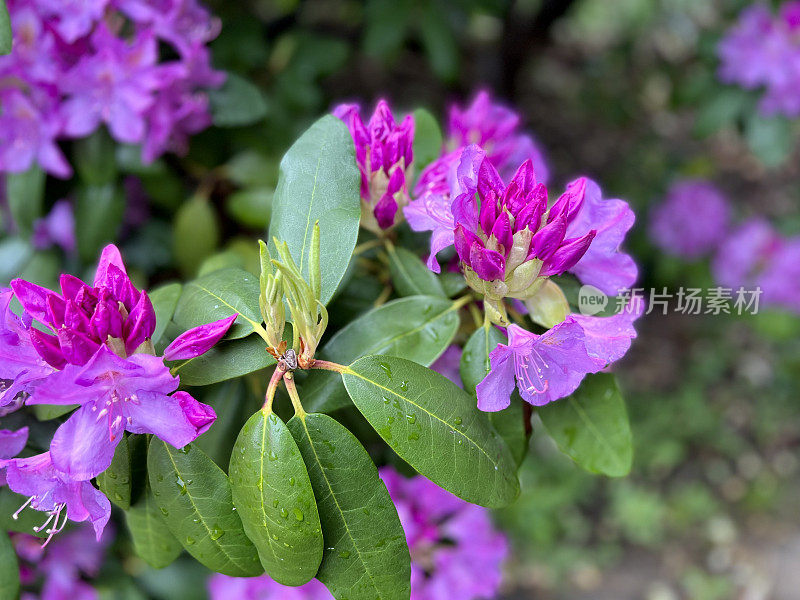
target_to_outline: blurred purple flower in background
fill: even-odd
[[[9,430],[0,430],[0,461],[6,460],[14,457],[21,452],[27,443],[28,435],[28,426],[15,431]],[[5,469],[0,466],[0,486],[6,485],[5,473]]]
[[[72,206],[68,200],[60,200],[54,204],[49,214],[35,222],[32,240],[33,245],[38,249],[46,249],[55,245],[59,246],[67,253],[72,253],[76,250],[75,221]]]
[[[421,476],[407,479],[391,467],[382,467],[380,473],[396,506],[407,540],[412,560],[411,587],[411,600],[476,600],[496,597],[502,578],[502,565],[508,554],[509,549],[505,536],[493,526],[488,509],[464,502]],[[209,578],[207,586],[211,600],[227,600],[232,597],[250,600],[332,600],[330,592],[317,580],[296,588],[279,585],[266,575],[256,578],[237,578],[215,573]]]
[[[650,216],[650,235],[656,245],[667,253],[687,259],[693,260],[713,252],[724,238],[728,230],[731,217],[730,205],[724,195],[710,182],[696,179],[678,181],[672,184],[663,202],[655,207]]]
[[[460,387],[463,387],[460,374],[460,363],[463,351],[460,346],[454,344],[449,346],[439,358],[431,365],[431,369],[446,377]]]
[[[356,157],[361,175],[362,225],[376,234],[395,225],[397,211],[408,203],[409,189],[413,176],[413,157],[414,123],[413,116],[408,115],[398,125],[386,100],[379,100],[372,116],[366,124],[362,120],[360,106],[353,104],[341,104],[334,109],[333,114],[347,125],[355,143]]]
[[[755,4],[745,9],[741,14],[738,21],[719,43],[718,52],[721,63],[718,75],[723,82],[737,84],[748,89],[763,87],[765,91],[760,103],[760,110],[766,114],[783,114],[790,117],[800,115],[800,16],[800,2],[794,0],[783,4],[778,15],[774,17],[767,4]]]
[[[194,0],[118,0],[13,0],[8,3],[14,36],[13,53],[0,57],[0,79],[4,83],[0,98],[4,110],[0,118],[0,171],[21,172],[36,164],[57,177],[69,177],[72,171],[55,142],[60,138],[88,136],[104,122],[117,141],[143,145],[143,160],[150,162],[166,151],[186,152],[187,136],[210,125],[206,89],[221,86],[225,74],[212,70],[206,44],[219,33],[219,22]],[[158,41],[169,43],[177,52],[177,58],[159,63]]]
[[[760,288],[762,292],[761,300],[764,305],[784,308],[796,312],[800,312],[800,237],[784,238],[766,221],[760,218],[755,218],[747,221],[735,229],[720,245],[712,263],[712,272],[717,284],[734,289],[741,287],[748,289]]]

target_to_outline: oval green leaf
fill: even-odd
[[[15,551],[9,535],[4,531],[0,529],[0,600],[17,600],[20,588],[19,567]]]
[[[130,509],[131,503],[132,480],[131,473],[131,459],[128,446],[128,439],[125,435],[117,446],[110,466],[102,473],[97,476],[96,481],[100,490],[115,504],[124,510]]]
[[[413,159],[414,169],[417,174],[421,173],[423,169],[440,156],[443,143],[441,129],[436,118],[426,109],[420,108],[413,111],[414,125]]]
[[[392,500],[369,455],[352,433],[329,416],[314,413],[290,419],[288,427],[295,439],[306,464],[317,502],[324,535],[325,551],[317,577],[338,600],[410,600],[410,557],[404,532]]]
[[[239,268],[231,268],[213,272],[186,284],[180,297],[173,318],[174,323],[183,331],[239,313],[239,316],[227,334],[227,339],[236,339],[244,337],[256,330],[261,324],[259,301],[260,290],[258,277]]]
[[[476,386],[490,372],[490,360],[489,356],[499,343],[506,343],[507,339],[498,329],[492,326],[479,328],[472,334],[464,347],[460,364],[460,374],[465,389],[474,394]]]
[[[151,340],[156,347],[158,345],[166,329],[176,310],[177,304],[182,292],[182,285],[179,283],[172,283],[155,288],[149,295],[156,317],[156,325]]]
[[[512,503],[519,493],[515,462],[508,447],[490,424],[487,414],[477,410],[475,398],[438,373],[410,361],[396,357],[368,356],[355,361],[343,375],[344,384],[354,404],[392,449],[415,469],[441,487],[469,502],[489,507],[501,507]]]
[[[190,444],[180,451],[160,440],[153,438],[148,450],[148,470],[151,489],[169,530],[196,560],[210,569],[231,576],[254,576],[263,572],[256,549],[245,533],[232,501],[229,481],[224,472],[199,449]]]
[[[272,203],[272,212],[269,231],[269,249],[277,257],[273,237],[286,242],[293,258],[301,268],[304,276],[308,279],[308,258],[311,248],[311,238],[315,223],[320,222],[321,301],[325,304],[331,299],[347,269],[358,235],[361,209],[360,190],[360,174],[357,166],[353,141],[345,124],[331,114],[320,119],[293,144],[281,161],[279,181]]]
[[[177,362],[171,369],[173,374],[179,376],[183,385],[196,386],[208,385],[248,374],[265,368],[275,363],[275,359],[266,351],[266,343],[257,335],[252,335],[242,340],[224,341],[215,345],[212,349],[200,356],[195,358]]]
[[[546,430],[555,441],[561,451],[568,455],[580,466],[590,472],[616,477],[626,476],[631,469],[633,452],[632,435],[624,401],[613,375],[601,373],[587,376],[577,391],[570,396],[536,409]]]
[[[390,272],[395,289],[399,295],[404,296],[425,295],[446,297],[442,284],[434,273],[430,271],[417,255],[402,247],[396,247],[389,245],[388,250]]]
[[[183,547],[170,531],[150,489],[147,484],[144,495],[138,502],[125,512],[126,522],[129,529],[136,553],[141,558],[149,565],[158,569],[168,566],[181,554]]]
[[[386,355],[399,356],[426,366],[430,365],[441,355],[451,342],[459,327],[458,305],[444,298],[428,296],[415,296],[395,300],[374,309],[345,326],[328,342],[320,353],[322,357],[343,364],[347,364],[365,355]],[[303,401],[307,410],[315,412],[328,412],[350,405],[349,399],[338,375],[327,371],[312,371],[303,386]]]
[[[238,436],[231,457],[229,475],[233,500],[243,524],[245,532],[257,548],[263,566],[270,577],[283,585],[298,586],[308,582],[315,576],[322,560],[323,540],[317,507],[308,473],[296,443],[283,421],[276,414],[259,411],[247,421]]]

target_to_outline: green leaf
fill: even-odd
[[[151,339],[154,345],[158,345],[167,327],[175,312],[183,288],[180,283],[171,283],[159,287],[150,292],[149,296],[156,316],[156,325]]]
[[[125,512],[126,523],[130,531],[136,554],[152,567],[159,569],[171,564],[182,552],[183,546],[170,531],[163,515],[157,504],[148,483],[142,499]]]
[[[217,216],[213,208],[208,200],[199,196],[195,196],[183,204],[176,213],[173,226],[173,246],[175,259],[183,274],[189,276],[196,274],[199,267],[206,258],[212,254],[219,245],[220,235]]]
[[[4,531],[0,529],[0,600],[17,600],[20,588],[19,571],[19,567],[15,551],[9,535]],[[2,7],[0,7],[0,12],[2,11]]]
[[[465,389],[474,394],[476,386],[490,372],[490,361],[489,356],[499,343],[507,343],[506,337],[496,328],[492,326],[478,328],[470,337],[462,354],[460,366],[460,375]]]
[[[530,421],[530,411],[526,418],[525,404],[516,392],[512,394],[510,406],[500,411],[488,413],[490,422],[507,444],[518,467],[522,464],[527,454],[529,442],[529,435],[525,420]]]
[[[578,390],[571,396],[551,403],[536,410],[544,426],[561,450],[587,471],[615,477],[625,476],[629,473],[632,462],[632,436],[624,401],[612,374],[596,374],[587,376]]]
[[[354,404],[392,449],[416,470],[441,487],[469,502],[489,507],[499,507],[509,505],[519,494],[519,483],[516,476],[516,464],[510,450],[491,425],[487,415],[477,409],[475,398],[438,373],[410,361],[395,357],[368,356],[355,361],[343,375],[344,384]]]
[[[295,142],[281,161],[279,183],[273,199],[269,236],[270,252],[276,251],[273,238],[286,242],[295,261],[302,269],[304,276],[308,280],[308,256],[310,252],[312,232],[316,221],[320,226],[320,238],[322,289],[321,301],[325,304],[331,299],[347,269],[358,236],[361,206],[360,195],[360,174],[356,164],[354,144],[347,128],[339,119],[329,115],[320,119]]]
[[[227,339],[238,339],[249,335],[259,327],[262,321],[260,313],[259,302],[260,289],[257,276],[238,268],[231,268],[212,272],[193,281],[184,286],[173,317],[174,323],[183,331],[239,313],[239,316],[227,334]]]
[[[31,235],[34,221],[42,216],[46,174],[35,164],[25,172],[6,174],[6,190],[8,207],[15,224],[21,233],[25,235]]]
[[[423,169],[440,156],[443,142],[441,130],[436,119],[428,110],[420,108],[415,110],[413,113],[415,128],[413,147],[413,162],[415,171],[418,175]]]
[[[5,0],[0,0],[0,55],[6,55],[10,53],[12,48],[12,33],[9,16]]]
[[[32,406],[34,414],[39,421],[44,421],[56,419],[67,414],[79,406],[80,405],[51,405],[43,404],[39,405],[37,404]]]
[[[234,73],[227,72],[225,84],[220,89],[208,91],[213,123],[219,127],[239,127],[253,124],[261,120],[266,116],[268,109],[264,96],[258,87],[246,79]]]
[[[197,386],[204,386],[242,376],[265,368],[276,363],[274,358],[266,350],[266,343],[258,335],[253,335],[241,340],[222,341],[201,356],[176,363],[171,369],[173,374],[180,376],[182,385]]]
[[[238,437],[231,456],[229,475],[234,502],[246,533],[258,550],[262,565],[270,577],[282,585],[297,586],[307,583],[315,576],[322,560],[323,540],[317,507],[308,473],[296,443],[283,421],[276,414],[262,410],[254,414],[245,424]]]
[[[87,137],[76,140],[73,154],[76,168],[83,182],[92,185],[102,185],[113,183],[116,178],[117,170],[114,142],[105,128],[101,127]]]
[[[766,167],[771,168],[780,166],[788,159],[794,146],[795,140],[790,124],[787,119],[781,116],[765,117],[758,114],[753,114],[746,124],[745,137],[750,149]]]
[[[75,210],[76,231],[81,232],[77,237],[78,253],[82,260],[88,263],[96,261],[100,250],[104,245],[115,240],[117,232],[122,222],[125,205],[125,199],[119,188],[112,184],[104,185],[90,185],[81,188],[77,195]]]
[[[295,439],[306,464],[317,502],[324,538],[325,551],[317,578],[327,586],[337,600],[408,600],[410,596],[410,558],[404,532],[392,500],[368,453],[350,431],[327,415],[313,413],[290,419],[288,427]]]
[[[132,478],[131,473],[131,458],[128,446],[128,439],[125,435],[117,445],[111,465],[104,472],[97,476],[96,480],[99,488],[112,502],[124,510],[130,509],[131,503]]]
[[[228,197],[226,208],[228,213],[239,222],[247,226],[263,230],[269,225],[273,194],[272,189],[264,188],[250,188],[233,193]]]
[[[695,134],[703,137],[707,137],[722,128],[734,122],[748,106],[750,96],[748,91],[736,88],[724,88],[698,111],[694,128]]]
[[[447,297],[440,282],[434,273],[430,271],[417,255],[404,248],[389,246],[388,250],[390,271],[393,283],[398,294],[404,296],[425,295]]]
[[[323,357],[345,365],[365,355],[384,355],[399,356],[427,366],[433,363],[449,345],[456,333],[459,325],[458,305],[446,299],[428,296],[416,296],[395,300],[376,308],[355,320],[339,331],[325,346],[321,352]],[[303,400],[307,410],[315,412],[327,412],[350,405],[349,399],[338,374],[326,371],[316,370],[311,372],[303,387]]]
[[[256,549],[245,534],[241,522],[232,503],[230,485],[226,474],[199,449],[190,444],[180,451],[155,437],[150,444],[148,455],[148,470],[151,489],[169,530],[196,560],[210,569],[231,576],[255,576],[262,572]]]
[[[43,531],[37,532],[32,528],[40,526],[46,521],[47,517],[46,513],[34,510],[29,506],[20,512],[17,519],[13,519],[12,515],[29,499],[13,492],[6,486],[0,488],[0,531],[19,532],[42,538],[48,535]]]

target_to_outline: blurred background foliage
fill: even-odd
[[[223,21],[222,33],[212,45],[215,66],[231,73],[224,87],[211,95],[215,126],[192,139],[189,155],[142,164],[136,148],[114,145],[104,131],[66,146],[77,176],[65,182],[31,172],[6,178],[7,208],[19,227],[0,238],[0,282],[18,276],[51,286],[62,269],[85,273],[104,243],[117,240],[139,281],[153,285],[231,265],[257,270],[255,238],[265,231],[280,158],[294,138],[337,100],[354,99],[370,104],[383,94],[401,109],[423,105],[442,116],[451,101],[463,101],[484,85],[518,110],[545,150],[556,187],[580,173],[598,180],[608,196],[625,198],[636,208],[638,222],[627,244],[641,265],[640,287],[711,286],[707,263],[688,264],[660,253],[647,239],[647,212],[676,177],[708,177],[725,191],[740,216],[763,214],[786,234],[800,233],[797,122],[757,115],[755,95],[723,85],[716,78],[715,44],[746,2],[739,0],[309,0],[209,0],[208,5]],[[625,389],[636,442],[634,473],[624,480],[607,480],[583,473],[536,435],[523,475],[524,493],[518,504],[496,515],[516,546],[507,584],[509,598],[675,599],[796,598],[800,532],[797,512],[800,366],[799,317],[772,311],[749,317],[654,315],[644,318],[636,348],[617,370]],[[181,561],[157,573],[126,553],[124,537],[115,552],[127,562],[109,564],[98,587],[109,597],[198,598],[204,593],[194,562]],[[58,198],[71,199],[81,235],[76,253],[32,248],[32,226]],[[210,387],[207,395],[226,398],[218,438],[258,401],[242,381]],[[333,308],[332,317],[362,313],[379,296],[382,286],[377,281],[350,292],[364,301]],[[225,448],[211,433],[199,441],[223,465]],[[122,569],[138,577],[125,588],[105,586]]]

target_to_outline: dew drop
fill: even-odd
[[[409,386],[409,382],[404,380],[400,384],[400,389],[405,392],[408,391]]]
[[[161,513],[165,516],[169,516],[169,513],[167,509],[163,507],[161,507]]]
[[[407,413],[406,418],[409,424],[413,424],[412,425],[416,423],[417,418],[415,414],[408,414]]]
[[[350,556],[350,552],[348,551],[343,551],[339,553],[339,556],[344,559],[348,559]]]
[[[304,520],[304,516],[303,512],[299,509],[295,507],[293,510],[294,515],[297,521],[302,521]]]
[[[279,503],[280,502],[276,499],[274,500],[273,501],[273,507],[276,508],[278,507]]]
[[[419,439],[419,433],[415,431],[413,431],[409,433],[408,438],[411,441],[415,441]]]
[[[280,511],[280,513],[283,518],[287,518],[288,516],[288,512],[285,508],[281,508]]]
[[[289,481],[290,486],[294,486],[295,484],[295,478],[290,476]]]
[[[217,525],[215,525],[211,530],[209,536],[212,540],[217,540],[224,535],[224,531],[222,528]]]
[[[270,451],[269,455],[269,459],[270,461],[274,461],[278,458],[274,451]]]
[[[117,474],[110,470],[107,470],[105,473],[107,476],[108,477],[112,479],[116,479],[117,478]]]
[[[463,422],[461,417],[457,417],[454,419],[454,423],[456,426],[460,426],[462,423]]]
[[[378,364],[381,369],[391,381],[392,375],[391,368],[389,364],[384,362],[382,362]]]
[[[197,541],[193,538],[194,537],[188,536],[186,538],[186,544],[191,545],[195,544],[196,542]]]

